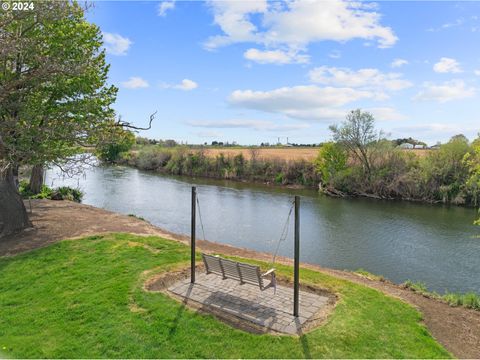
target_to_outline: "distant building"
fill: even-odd
[[[402,149],[412,149],[415,147],[410,143],[403,143],[398,146],[398,147]]]

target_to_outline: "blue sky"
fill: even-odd
[[[430,144],[447,141],[452,135],[462,133],[473,139],[480,130],[480,2],[375,2],[313,1],[302,0],[282,2],[252,1],[163,1],[97,1],[86,17],[99,26],[103,32],[110,70],[110,82],[120,88],[115,108],[123,119],[139,125],[146,125],[151,112],[158,111],[153,128],[141,135],[153,138],[171,139],[191,143],[202,143],[217,140],[246,144],[275,143],[280,136],[282,142],[317,143],[330,139],[329,125],[342,121],[349,110],[359,108],[370,111],[375,115],[378,128],[384,130],[392,138],[413,136]]]

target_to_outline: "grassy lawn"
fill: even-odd
[[[341,298],[335,310],[325,325],[301,337],[254,335],[234,329],[210,316],[198,314],[185,308],[179,303],[160,293],[148,293],[142,290],[143,281],[154,273],[164,272],[187,265],[189,250],[185,245],[155,237],[141,237],[124,234],[91,237],[76,241],[64,241],[45,248],[9,258],[0,258],[0,357],[96,358],[100,357],[143,358],[301,358],[305,357],[352,358],[443,358],[452,356],[436,342],[420,322],[421,315],[410,306],[371,289],[309,270],[301,270],[302,280],[335,291]],[[279,266],[279,273],[290,276],[291,268]]]

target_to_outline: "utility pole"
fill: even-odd
[[[191,281],[190,281],[193,285],[195,282],[195,274],[196,246],[195,241],[196,243],[196,188],[194,185],[192,188],[191,201],[192,199],[191,208]]]
[[[293,315],[298,318],[299,314],[299,274],[300,252],[300,197],[295,195],[295,209],[294,216],[295,214],[294,235],[294,306]]]

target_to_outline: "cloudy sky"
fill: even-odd
[[[170,138],[190,143],[202,143],[216,140],[252,144],[276,141],[278,137],[299,143],[316,143],[330,139],[329,125],[342,121],[349,110],[359,108],[373,112],[378,126],[394,138],[411,136],[432,144],[445,141],[454,134],[463,133],[472,139],[480,129],[480,2],[363,2],[294,0],[285,2],[249,1],[160,1],[98,1],[88,15],[89,20],[99,25],[103,33],[108,60],[111,64],[110,81],[120,88],[115,108],[122,118],[140,125],[146,124],[150,113],[158,111],[153,128],[142,135],[154,138]]]

